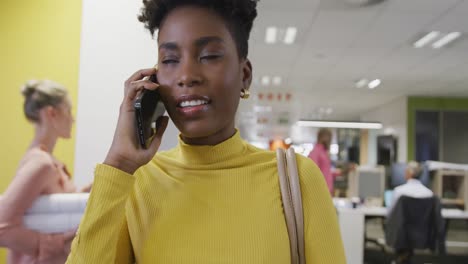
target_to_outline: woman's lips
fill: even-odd
[[[176,100],[176,108],[179,113],[186,117],[195,117],[200,115],[207,111],[210,107],[211,101],[207,96],[197,95],[195,94],[187,95],[188,94],[179,96]]]
[[[177,106],[177,111],[181,114],[188,117],[195,117],[202,114],[208,110],[210,105],[208,102],[207,104],[203,104],[194,106],[178,107]]]

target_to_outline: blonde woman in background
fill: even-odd
[[[14,264],[25,263],[64,263],[69,252],[70,243],[74,236],[75,230],[60,234],[43,234],[30,230],[23,226],[23,216],[38,196],[56,193],[74,193],[76,189],[64,164],[55,158],[52,153],[55,145],[59,138],[67,139],[71,137],[71,129],[74,121],[71,111],[71,104],[66,88],[52,81],[44,80],[42,81],[28,81],[22,89],[22,93],[25,98],[24,105],[24,111],[26,118],[35,126],[35,134],[33,140],[19,164],[16,174],[10,185],[0,199],[0,247],[9,247],[8,263]]]

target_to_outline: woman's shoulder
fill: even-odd
[[[23,160],[28,161],[34,160],[35,162],[39,162],[49,164],[54,164],[54,160],[51,154],[39,147],[35,147],[30,149],[25,153]]]
[[[26,152],[21,161],[18,170],[27,170],[31,174],[44,174],[44,172],[49,171],[55,168],[55,163],[53,157],[47,152],[39,148],[32,148]]]
[[[309,178],[313,180],[320,180],[323,178],[322,174],[320,170],[313,160],[307,157],[300,154],[296,153],[296,160],[299,173],[301,177],[305,177]],[[248,144],[249,154],[254,155],[262,156],[266,160],[273,160],[277,163],[276,156],[276,152],[274,151],[266,150],[258,148],[252,145]]]
[[[322,173],[314,161],[313,161],[309,158],[299,154],[296,154],[296,158],[298,170],[298,172],[302,181],[311,182],[323,181],[324,179]]]

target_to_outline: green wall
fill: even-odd
[[[415,160],[415,121],[416,111],[421,110],[426,110],[461,111],[468,111],[468,98],[459,98],[437,97],[408,97],[408,112],[407,127],[408,143],[407,147],[408,155],[408,160]]]

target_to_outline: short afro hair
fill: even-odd
[[[138,18],[140,22],[144,23],[146,28],[154,35],[155,29],[159,29],[164,20],[169,13],[176,8],[183,6],[193,6],[205,8],[212,10],[220,16],[225,22],[227,27],[236,43],[238,54],[240,58],[246,58],[248,54],[248,42],[254,19],[256,18],[257,14],[256,8],[258,0],[143,0],[144,5]]]

